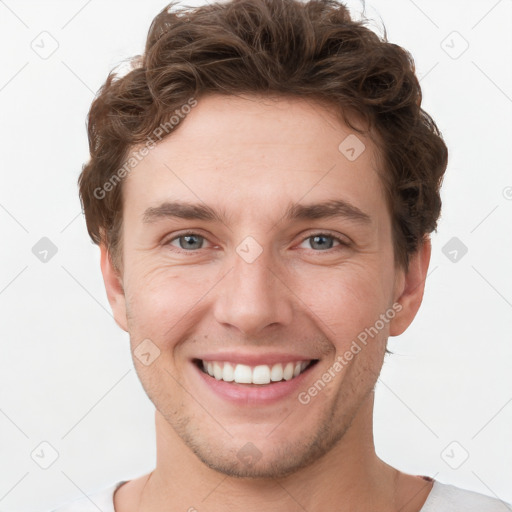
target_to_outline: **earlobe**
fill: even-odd
[[[395,302],[401,304],[401,309],[390,323],[389,336],[397,336],[403,333],[409,326],[412,322],[418,311],[422,301],[427,273],[431,255],[431,243],[430,238],[426,236],[416,252],[410,256],[408,271],[403,273],[400,285]]]
[[[110,304],[115,320],[118,326],[125,331],[128,332],[127,324],[126,303],[124,291],[122,283],[122,279],[112,262],[111,254],[103,243],[100,247],[100,264],[108,300]]]

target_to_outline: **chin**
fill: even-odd
[[[333,429],[320,421],[318,425],[310,426],[314,432],[309,434],[303,428],[294,432],[293,439],[290,433],[290,425],[286,425],[281,432],[273,432],[266,429],[266,434],[259,437],[254,435],[254,430],[247,426],[247,436],[235,436],[228,439],[210,439],[197,435],[197,430],[193,436],[187,428],[178,433],[185,443],[204,465],[224,475],[237,478],[260,479],[269,479],[284,478],[317,462],[329,452],[345,434],[346,428]]]

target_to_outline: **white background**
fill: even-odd
[[[78,198],[76,180],[89,152],[84,122],[92,99],[111,69],[126,58],[142,52],[150,21],[168,3],[160,0],[132,1],[71,0],[47,2],[0,0],[0,112],[2,151],[0,202],[2,246],[0,253],[0,510],[46,510],[119,481],[133,478],[151,470],[155,463],[154,410],[137,379],[129,351],[128,337],[113,321],[101,279],[98,248],[89,241]],[[385,22],[389,40],[407,48],[414,56],[424,95],[423,107],[434,117],[449,147],[450,157],[442,195],[444,206],[437,234],[433,234],[433,253],[423,306],[406,334],[390,340],[389,348],[396,354],[387,358],[377,389],[375,433],[378,454],[389,463],[405,471],[425,475],[512,502],[512,342],[512,199],[511,117],[512,107],[512,0],[449,1],[374,0],[366,5],[366,16]],[[45,440],[58,452],[58,459],[47,469],[40,468],[30,455]],[[30,46],[46,30],[59,44],[57,51],[44,60]],[[31,251],[41,237],[48,237],[58,248],[56,255],[44,264]],[[444,245],[455,236],[469,249],[456,263],[443,254]],[[360,2],[347,3],[356,15],[362,10]]]

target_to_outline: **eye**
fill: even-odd
[[[203,248],[202,246],[206,239],[202,236],[196,233],[190,233],[184,233],[169,240],[165,245],[170,245],[189,252],[194,250],[198,250]],[[178,246],[174,245],[177,241]]]
[[[314,233],[306,238],[302,243],[310,241],[310,246],[314,249],[320,249],[315,252],[326,251],[333,248],[333,241],[337,242],[339,246],[346,246],[348,245],[345,241],[338,237],[325,233]]]

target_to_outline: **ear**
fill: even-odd
[[[118,326],[125,331],[128,332],[127,324],[126,305],[125,296],[122,281],[122,277],[113,265],[110,253],[104,244],[100,244],[100,264],[107,295],[115,320]]]
[[[421,304],[424,292],[425,282],[431,255],[431,241],[427,235],[422,242],[415,253],[410,256],[408,271],[402,270],[397,278],[397,286],[395,290],[395,303],[401,304],[401,309],[390,322],[389,336],[397,336],[403,333],[409,326],[412,322]]]

